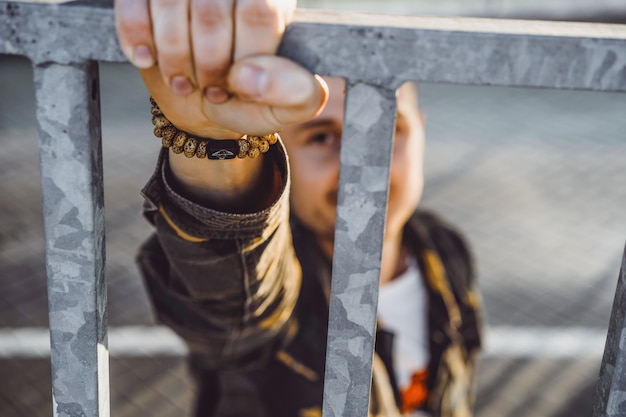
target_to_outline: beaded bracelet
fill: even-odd
[[[197,138],[175,127],[163,114],[154,100],[151,96],[150,101],[152,105],[151,111],[154,128],[154,135],[162,139],[162,147],[169,148],[176,154],[184,153],[187,158],[207,158],[211,160],[218,160],[233,159],[237,157],[242,159],[246,157],[255,158],[262,153],[266,153],[272,145],[278,141],[278,135],[274,133],[263,136],[257,136],[247,135],[237,140],[227,139],[219,140],[207,138]]]

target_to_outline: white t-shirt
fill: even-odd
[[[401,275],[381,286],[379,293],[378,314],[382,327],[394,333],[394,340],[392,352],[398,384],[401,389],[409,385],[413,373],[425,369],[428,364],[430,357],[428,337],[427,298],[426,290],[418,267],[415,260],[411,260],[409,268]]]

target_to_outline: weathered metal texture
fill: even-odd
[[[626,411],[626,247],[620,272],[609,325],[609,329],[597,387],[596,398],[593,411],[593,417],[626,417]]]
[[[47,273],[54,415],[62,417],[93,416],[105,417],[109,415],[109,390],[106,286],[104,274],[104,215],[99,84],[97,62],[67,65],[50,64],[34,67],[37,113],[40,135],[40,149]]]
[[[301,11],[286,33],[280,53],[318,73],[345,77],[352,81],[384,86],[397,86],[407,80],[471,84],[626,91],[626,25],[610,25],[558,22],[525,22],[505,20],[361,15],[355,13],[308,11]],[[67,63],[91,60],[125,62],[116,40],[113,13],[110,7],[97,7],[78,4],[44,5],[40,4],[8,3],[0,1],[0,53],[24,54],[36,63],[47,62]]]
[[[330,74],[376,85],[396,87],[409,80],[424,82],[603,90],[626,91],[626,26],[538,22],[521,22],[501,20],[401,17],[373,17],[363,18],[346,16],[339,21],[334,13],[320,16],[304,16],[299,23],[289,27],[282,47],[285,55],[322,74]],[[310,20],[336,23],[315,24]]]
[[[324,416],[364,417],[368,410],[377,308],[381,257],[389,181],[389,170],[393,136],[395,128],[395,91],[360,83],[355,85],[348,85],[341,152],[341,160],[331,296],[323,410]]]
[[[98,1],[93,5],[69,4],[45,4],[15,3],[0,1],[0,53],[23,55],[28,57],[36,64],[51,62],[62,64],[81,63],[90,60],[125,62],[126,60],[120,49],[115,33],[114,15],[111,7],[97,7]]]

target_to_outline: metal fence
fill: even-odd
[[[323,411],[325,416],[367,416],[379,277],[392,139],[395,125],[395,89],[406,81],[613,91],[626,92],[626,26],[609,25],[363,15],[300,11],[286,34],[279,53],[318,73],[347,79],[346,117],[342,142],[338,210]],[[26,56],[33,62],[40,134],[40,153],[46,244],[54,413],[60,416],[109,416],[106,282],[104,278],[104,216],[98,70],[97,61],[125,62],[115,36],[113,13],[110,6],[77,2],[57,5],[0,2],[0,53]],[[594,416],[626,416],[626,344],[622,342],[626,307],[626,257],[621,271],[598,388]]]

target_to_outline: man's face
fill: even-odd
[[[322,244],[332,244],[334,237],[340,157],[341,136],[344,112],[345,82],[337,78],[326,78],[330,93],[328,102],[322,113],[316,118],[308,122],[286,128],[281,133],[289,155],[292,175],[291,194],[291,206],[297,217],[314,232]],[[417,96],[412,85],[406,84],[399,91],[397,119],[391,170],[386,232],[385,239],[401,236],[402,228],[418,204],[423,188],[423,152],[424,142],[422,118],[417,108]]]

